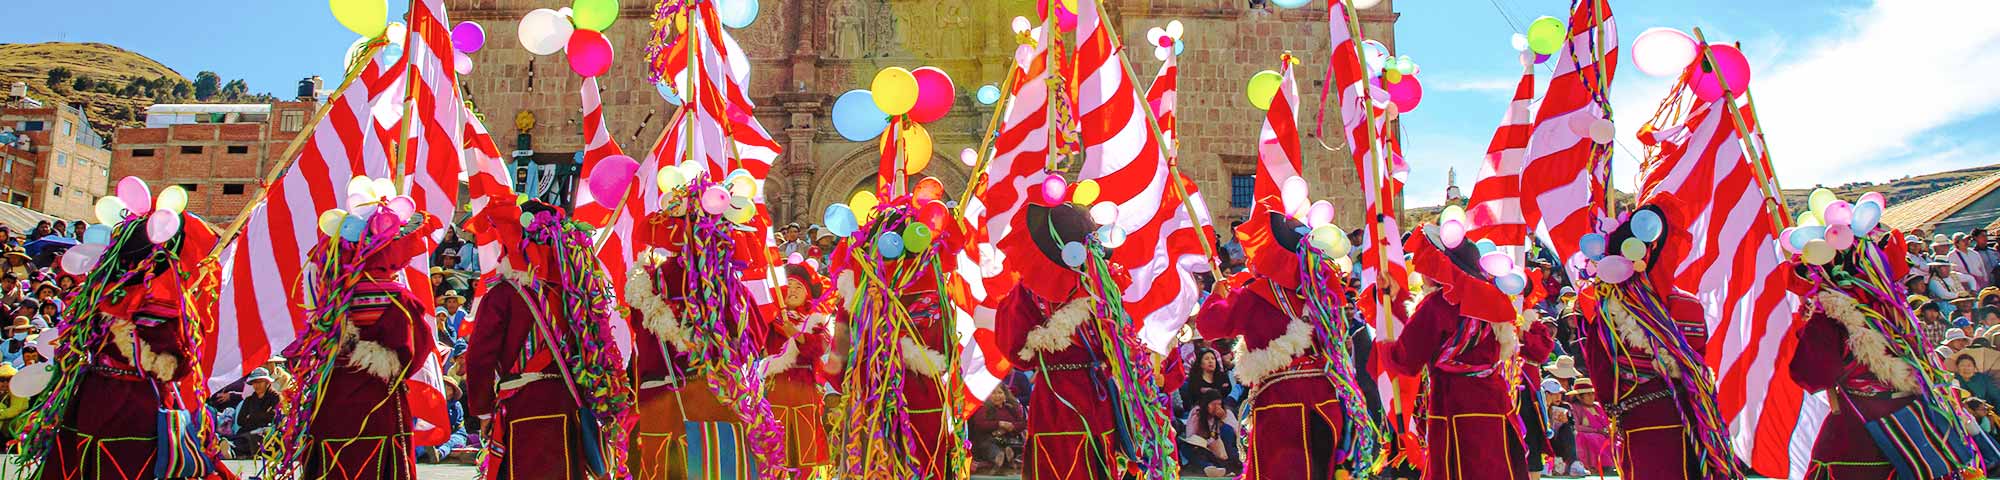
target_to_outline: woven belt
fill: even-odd
[[[1094,370],[1100,365],[1092,363],[1056,363],[1052,364],[1042,364],[1043,369],[1050,372]]]
[[[129,369],[100,364],[94,364],[90,366],[91,370],[110,378],[127,381],[138,381],[143,379],[135,368]]]
[[[1651,402],[1670,397],[1672,392],[1669,390],[1661,390],[1624,399],[1614,403],[1606,408],[1607,412],[1612,416],[1621,416],[1625,413]]]
[[[502,381],[499,385],[499,390],[512,390],[521,388],[528,384],[541,380],[561,378],[556,374],[535,372],[522,374],[516,376]]]

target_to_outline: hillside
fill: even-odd
[[[1867,192],[1882,192],[1891,206],[1926,195],[2000,170],[2000,164],[1985,166],[1906,177],[1881,183],[1861,182],[1829,187],[1841,198],[1852,200]],[[1789,187],[1784,190],[1787,206],[1796,210],[1804,207],[1812,187],[1800,185],[1783,185]]]
[[[186,84],[190,81],[177,72],[146,56],[111,45],[96,43],[47,42],[32,44],[0,44],[0,90],[20,80],[29,86],[30,96],[50,105],[77,102],[86,103],[95,129],[108,137],[119,126],[142,126],[141,115],[147,107],[155,102],[154,88],[140,88],[124,91],[123,87],[135,80],[150,85],[160,85],[163,93],[171,94],[172,84]],[[74,78],[53,88],[48,81],[48,71],[58,68],[67,69]],[[79,90],[74,87],[74,79],[84,77],[108,86]]]

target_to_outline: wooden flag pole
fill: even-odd
[[[1700,47],[1703,64],[1708,66],[1722,90],[1722,95],[1717,102],[1725,105],[1745,150],[1751,157],[1751,169],[1765,194],[1764,206],[1767,215],[1773,217],[1775,229],[1790,228],[1792,221],[1783,203],[1782,192],[1774,176],[1768,170],[1768,151],[1764,149],[1760,130],[1757,139],[1751,139],[1753,132],[1743,116],[1723,72],[1716,63],[1701,28],[1697,27],[1692,29],[1697,43]]]
[[[1381,180],[1385,161],[1380,153],[1383,147],[1375,130],[1375,116],[1373,110],[1372,91],[1368,88],[1364,64],[1364,78],[1359,86],[1364,101],[1361,105],[1366,142],[1370,147],[1368,166],[1362,172],[1364,187],[1371,176]],[[1383,248],[1378,248],[1376,238],[1387,238],[1385,233],[1380,231],[1383,225],[1380,219],[1365,219],[1365,231],[1375,234],[1366,240],[1370,243],[1368,250],[1376,257],[1378,267],[1377,294],[1375,299],[1380,313],[1385,314],[1391,310],[1391,299],[1381,286],[1393,283],[1387,278],[1388,270],[1382,267],[1389,264],[1390,260]],[[1357,20],[1358,12],[1348,2],[1339,2],[1346,14],[1346,22],[1357,61],[1364,61],[1365,52],[1362,48],[1360,27]],[[1390,339],[1395,335],[1393,322],[1382,322],[1388,327],[1384,334]],[[1377,192],[1363,192],[1367,195],[1380,195],[1384,185],[1377,185]],[[1384,199],[1377,198],[1378,205],[1385,203]],[[1354,151],[1351,145],[1349,151],[1351,156]],[[1347,104],[1339,107],[1346,108]]]
[[[976,155],[977,160],[973,166],[953,213],[961,218],[965,208],[977,193],[984,190],[984,184],[988,175],[986,170],[995,153],[991,152],[992,143],[997,135],[997,129],[1002,118],[1008,111],[1008,102],[1014,98],[1013,88],[1017,79],[1018,69],[1009,61],[1008,74],[1003,80],[1001,87],[1002,97],[994,103],[995,108],[982,135],[979,149]]]

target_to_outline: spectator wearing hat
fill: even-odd
[[[1587,472],[1605,473],[1616,467],[1616,443],[1611,431],[1611,419],[1602,404],[1598,403],[1593,381],[1586,376],[1577,379],[1568,394],[1571,398],[1570,412],[1575,425],[1577,451],[1575,460],[1582,463]]]
[[[1968,289],[1975,292],[1992,284],[1989,278],[1990,272],[1985,255],[1973,249],[1973,239],[1969,234],[1963,232],[1952,235],[1952,246],[1950,251],[1944,255],[1944,260],[1950,264],[1955,272],[1963,273],[1972,280]]]
[[[31,265],[32,259],[19,245],[4,249],[4,253],[0,253],[0,258],[4,258],[5,271],[14,276],[16,280],[25,281],[32,278],[33,269]]]
[[[801,224],[795,222],[784,226],[781,232],[779,247],[781,258],[788,258],[794,254],[805,256],[812,245],[805,239],[805,233]]]
[[[0,342],[0,362],[10,365],[20,365],[22,356],[29,340],[35,330],[30,319],[25,316],[15,316],[12,322],[5,330],[5,340]]]
[[[1936,350],[1940,353],[1940,359],[1949,359],[1955,356],[1960,351],[1969,346],[1971,339],[1961,328],[1947,328],[1942,332],[1943,338]]]
[[[1567,355],[1561,355],[1544,367],[1544,372],[1553,377],[1560,380],[1565,384],[1569,384],[1582,375],[1581,371],[1576,367],[1574,357]]]
[[[32,401],[28,398],[15,396],[11,389],[11,380],[19,371],[11,365],[0,364],[0,434],[4,434],[5,438],[0,438],[0,446],[10,445],[18,433],[21,426],[25,423],[27,411]]]
[[[236,428],[233,434],[226,437],[231,445],[233,458],[252,458],[257,454],[275,421],[280,398],[274,386],[275,379],[267,368],[256,368],[245,380],[250,390],[241,398],[233,409],[233,416]]]
[[[435,447],[418,447],[416,454],[418,458],[434,463],[443,463],[456,450],[468,446],[471,437],[464,421],[464,405],[459,380],[454,376],[444,376],[443,381],[445,388],[446,402],[451,434],[446,441]]]
[[[437,300],[437,317],[441,323],[438,334],[440,342],[452,347],[449,359],[454,359],[464,352],[466,344],[461,334],[461,328],[464,321],[470,314],[464,307],[465,299],[457,290],[446,290]]]

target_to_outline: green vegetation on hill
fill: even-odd
[[[226,80],[214,72],[200,72],[192,81],[160,63],[141,54],[103,43],[46,42],[31,44],[0,44],[0,93],[17,81],[28,84],[30,96],[50,105],[84,103],[95,130],[109,138],[116,128],[142,126],[144,110],[154,103],[261,102],[272,100],[269,94],[252,94],[243,79]]]

